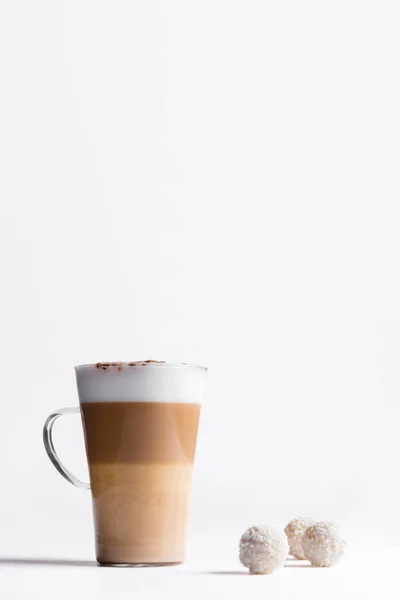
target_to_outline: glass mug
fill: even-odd
[[[58,471],[75,486],[92,492],[97,562],[107,565],[161,565],[182,563],[185,557],[186,531],[190,500],[192,473],[201,403],[203,398],[207,368],[183,364],[177,365],[153,361],[126,363],[100,363],[75,367],[80,407],[60,409],[51,414],[44,425],[43,434],[44,445],[50,459]],[[81,412],[90,478],[90,485],[79,480],[64,467],[57,455],[52,441],[52,430],[55,420],[62,415]]]

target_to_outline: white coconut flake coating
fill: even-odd
[[[250,573],[259,574],[269,574],[283,566],[288,554],[289,548],[286,535],[279,527],[271,525],[254,525],[245,531],[240,540],[239,547],[239,557],[242,564],[249,569]]]
[[[314,518],[308,517],[302,517],[300,516],[290,521],[286,526],[284,530],[289,542],[289,553],[297,559],[301,560],[305,559],[302,546],[302,538],[307,528],[316,522]]]
[[[331,567],[338,563],[343,557],[347,544],[342,538],[339,532],[339,528],[335,523],[321,522],[317,522],[306,529],[302,539],[302,547],[305,558],[309,560],[313,566],[324,567]]]

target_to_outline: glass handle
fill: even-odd
[[[60,416],[65,415],[80,413],[79,407],[72,407],[68,408],[63,408],[53,412],[47,419],[43,428],[43,440],[46,451],[51,461],[59,473],[69,482],[81,489],[90,490],[90,485],[76,478],[61,462],[55,450],[53,442],[52,431],[54,423]]]

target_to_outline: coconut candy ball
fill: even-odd
[[[333,566],[339,562],[343,556],[347,544],[342,538],[339,532],[339,528],[335,523],[321,522],[317,522],[307,528],[302,538],[302,547],[305,558],[309,560],[313,566],[325,567],[329,567]]]
[[[282,567],[288,555],[289,548],[286,535],[279,527],[271,525],[255,525],[245,531],[240,540],[239,549],[240,550],[239,557],[242,564],[249,569],[250,573],[259,574],[269,574],[277,569]]]
[[[289,547],[289,553],[295,558],[300,560],[305,558],[303,551],[302,544],[302,538],[307,528],[316,522],[314,518],[308,517],[297,517],[289,522],[286,526],[284,530],[286,535],[288,539]]]

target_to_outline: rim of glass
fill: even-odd
[[[208,368],[204,366],[200,365],[184,363],[166,362],[157,362],[135,361],[118,361],[114,362],[106,362],[90,363],[78,365],[74,367],[76,371],[81,370],[88,369],[93,367],[99,370],[103,370],[101,366],[108,368],[129,367],[136,367],[159,368],[188,368],[195,369],[208,370]]]

